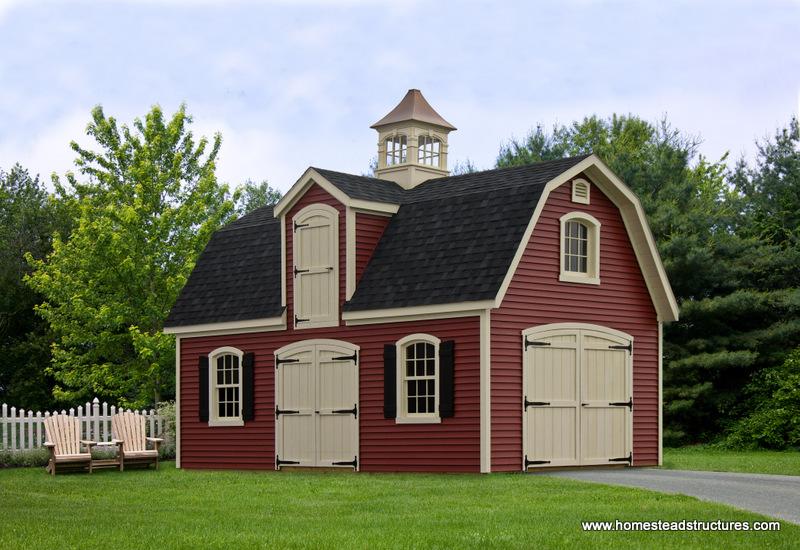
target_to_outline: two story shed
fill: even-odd
[[[677,320],[678,310],[639,200],[598,157],[591,155],[455,176],[447,172],[448,133],[456,129],[433,110],[418,90],[410,90],[397,107],[372,127],[379,132],[379,164],[374,178],[309,167],[275,207],[263,207],[215,232],[171,312],[165,330],[177,339],[178,467],[186,468],[278,469],[295,466],[352,468],[365,471],[509,471],[558,466],[623,464],[641,466],[661,463],[661,323]]]

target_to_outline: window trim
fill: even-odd
[[[424,134],[417,137],[417,163],[421,166],[427,166],[433,168],[441,168],[443,142],[438,136],[431,134]],[[429,145],[430,149],[425,148]],[[432,162],[427,162],[429,160]]]
[[[209,362],[209,406],[208,425],[211,427],[234,426],[244,426],[243,413],[243,381],[242,374],[244,353],[237,348],[229,346],[224,346],[215,349],[208,354]],[[238,384],[239,392],[239,418],[218,418],[218,408],[216,378],[216,358],[222,355],[234,355],[238,357],[239,380]]]
[[[440,396],[440,364],[439,351],[441,340],[433,335],[422,333],[415,333],[404,337],[396,342],[396,403],[397,411],[395,420],[396,424],[432,424],[441,423],[439,402]],[[407,398],[405,394],[405,352],[408,347],[417,343],[426,343],[434,346],[435,371],[435,413],[407,413]]]
[[[396,132],[384,138],[384,166],[389,167],[408,164],[409,160],[409,137],[403,133]],[[388,147],[391,141],[392,147]],[[392,163],[388,162],[391,157]]]
[[[296,330],[339,326],[340,304],[340,258],[339,211],[332,206],[322,203],[315,203],[303,208],[292,217],[292,229],[297,224],[302,224],[307,217],[322,213],[331,220],[333,263],[332,275],[333,279],[330,305],[331,315],[324,319],[302,322],[298,324],[295,319],[301,316],[300,312],[302,307],[301,294],[298,290],[300,278],[295,276],[292,280],[292,302],[294,318],[291,319],[291,326]],[[298,243],[297,232],[293,230],[292,239],[292,260],[293,268],[298,268]]]
[[[601,223],[593,216],[585,212],[575,211],[561,216],[560,220],[559,243],[559,281],[565,282],[600,285],[600,233]],[[577,272],[567,271],[564,264],[565,246],[565,230],[567,223],[574,221],[587,225],[587,274]]]

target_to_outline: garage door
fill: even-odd
[[[557,324],[538,327],[523,332],[523,468],[592,465],[623,463],[630,464],[632,460],[632,336],[601,326]]]
[[[286,466],[329,467],[351,467],[358,470],[358,347],[336,340],[312,340],[297,343],[280,349],[275,353],[276,375],[275,395],[276,435],[276,469]]]

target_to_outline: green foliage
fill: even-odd
[[[227,198],[227,188],[217,183],[214,171],[221,138],[195,140],[189,128],[191,121],[184,105],[168,120],[157,105],[142,120],[136,119],[131,127],[118,125],[114,117],[107,117],[100,106],[94,109],[87,132],[99,146],[98,152],[71,143],[82,178],[68,173],[69,191],[56,182],[76,216],[75,227],[68,238],[55,237],[52,251],[43,261],[28,255],[34,271],[27,279],[31,287],[45,298],[36,310],[49,323],[57,337],[52,347],[53,357],[50,371],[57,381],[56,396],[71,401],[96,395],[130,407],[139,407],[169,397],[174,391],[174,341],[162,333],[164,320],[212,232],[232,217],[233,205]]]
[[[266,179],[260,183],[256,183],[251,180],[249,180],[244,184],[236,189],[236,212],[238,216],[242,216],[260,207],[275,204],[282,198],[282,193],[278,190],[271,187]]]
[[[764,370],[755,378],[749,389],[750,393],[758,397],[758,405],[752,413],[735,424],[724,441],[725,446],[733,448],[767,448],[780,450],[790,448],[800,449],[800,347],[792,352],[782,365]]]
[[[52,337],[47,324],[35,314],[33,308],[42,298],[24,283],[24,278],[31,270],[25,259],[26,252],[38,260],[51,251],[51,235],[57,231],[63,234],[69,232],[70,220],[62,204],[47,193],[43,183],[20,166],[16,165],[7,173],[0,170],[0,358],[0,402],[6,402],[30,409],[45,409],[55,405],[51,391],[53,382],[44,372],[50,361],[49,343]]]
[[[161,459],[175,458],[176,448],[176,407],[174,401],[165,401],[157,404],[156,408],[158,415],[163,419],[163,432],[157,436],[165,439],[159,448]]]
[[[663,467],[667,469],[730,472],[757,473],[779,475],[791,475],[800,476],[800,452],[789,451],[749,450],[745,451],[726,449],[719,445],[696,445],[678,448],[663,448]]]
[[[681,310],[681,321],[665,326],[664,395],[665,444],[679,444],[713,440],[738,420],[754,413],[761,398],[751,384],[763,370],[782,363],[791,349],[800,344],[800,247],[798,243],[800,212],[800,162],[798,124],[794,118],[788,128],[778,131],[774,139],[759,145],[759,156],[754,169],[741,162],[733,172],[728,171],[723,158],[713,163],[697,154],[697,139],[683,135],[664,120],[654,125],[634,116],[613,116],[607,120],[593,116],[567,126],[556,126],[548,133],[539,125],[523,140],[512,140],[501,148],[496,165],[511,166],[595,152],[640,198]]]
[[[49,460],[50,454],[48,450],[43,447],[38,449],[22,450],[12,451],[0,449],[0,468],[13,467],[42,467],[46,466]]]

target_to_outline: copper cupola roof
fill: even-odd
[[[408,121],[412,120],[429,123],[450,130],[455,130],[457,129],[440,116],[430,105],[418,89],[410,89],[398,105],[389,113],[370,127],[375,129],[389,124]]]

